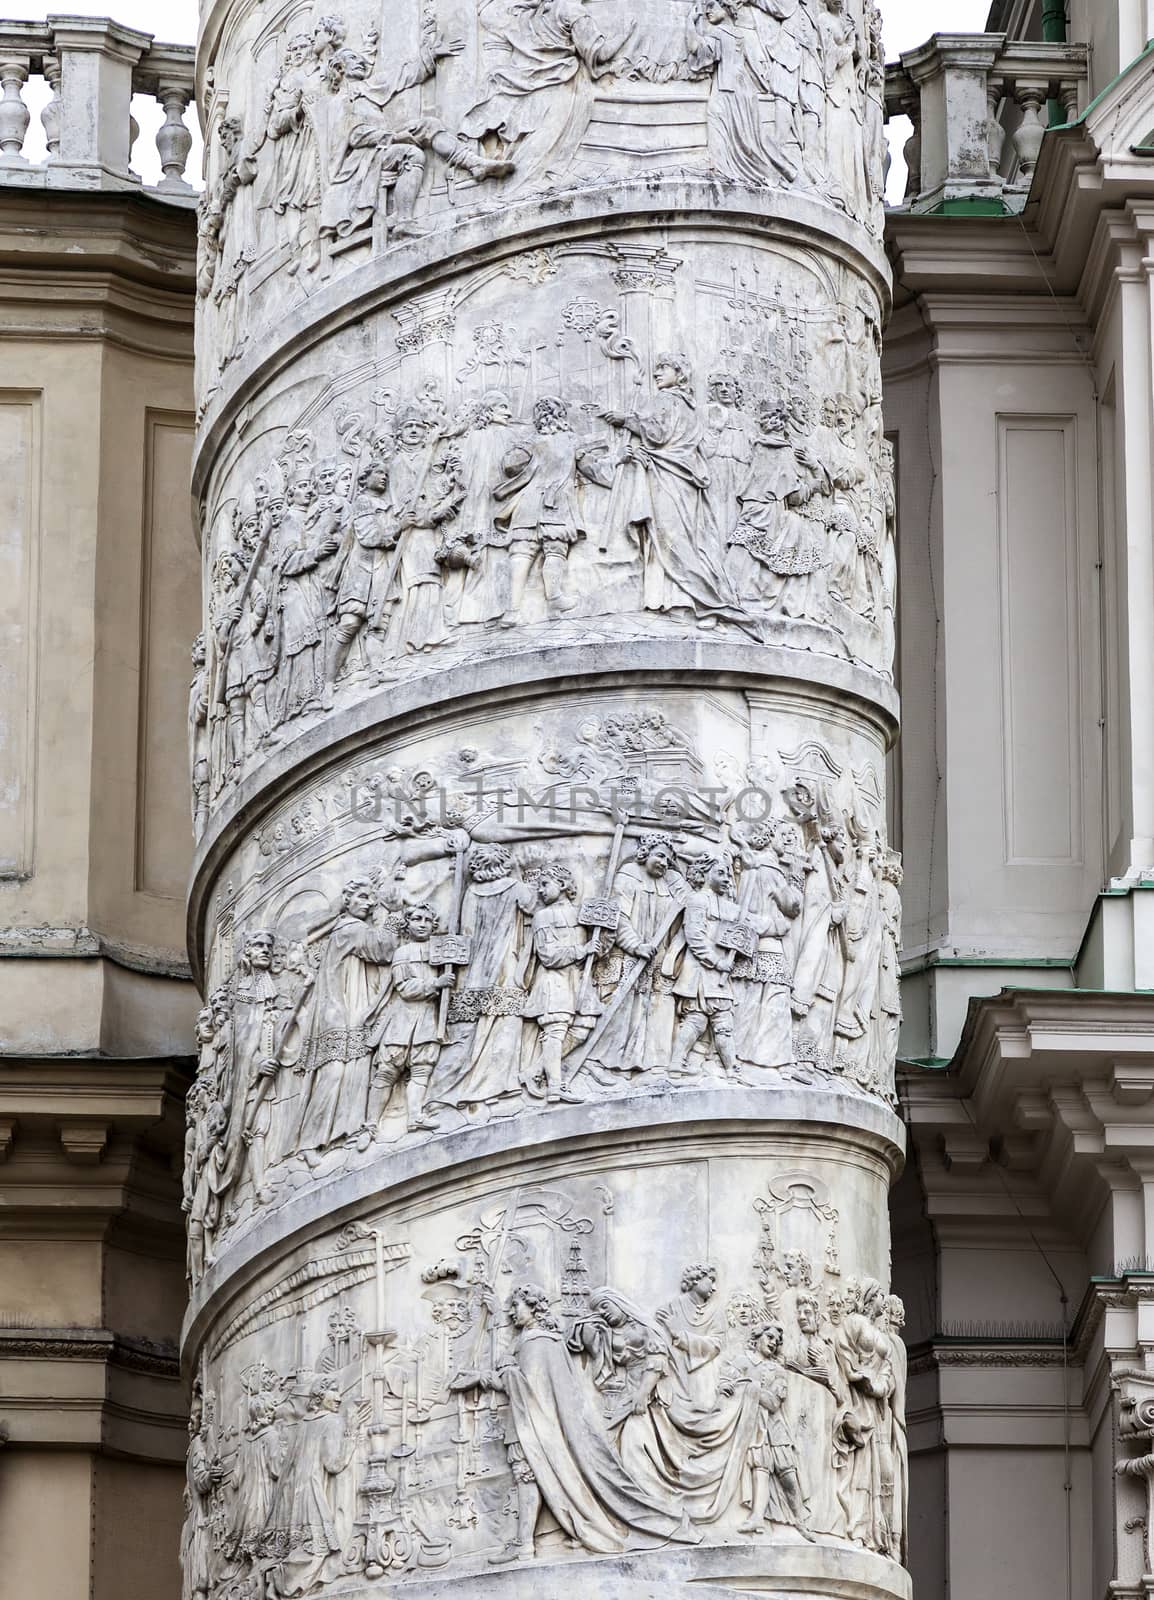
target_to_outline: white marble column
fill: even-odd
[[[904,1144],[894,1105],[900,867],[884,836],[884,758],[893,736],[894,501],[877,366],[889,281],[880,239],[882,89],[878,15],[855,0],[344,0],[344,10],[219,0],[206,12],[200,84],[211,166],[202,223],[198,494],[205,547],[205,630],[190,701],[198,853],[189,934],[206,996],[186,1167],[193,1298],[184,1351],[196,1384],[185,1561],[188,1600],[372,1595],[506,1597],[778,1594],[906,1596],[903,1314],[889,1294],[887,1192]]]

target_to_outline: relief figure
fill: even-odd
[[[610,945],[593,968],[602,1006],[610,1005],[622,983],[625,955],[642,965],[631,993],[611,1016],[592,1049],[590,1066],[610,1074],[668,1069],[676,1026],[676,1005],[673,988],[677,959],[685,944],[680,925],[689,888],[679,869],[673,842],[659,833],[644,833],[638,840],[634,859],[620,868],[612,887],[612,897],[620,908],[620,917]]]
[[[566,1085],[563,1064],[565,1054],[588,1037],[595,1022],[596,1002],[586,976],[587,964],[600,948],[597,938],[590,939],[577,920],[577,886],[572,873],[559,863],[550,863],[533,874],[539,902],[531,918],[532,963],[524,1015],[537,1026],[536,1054],[528,1042],[522,1043],[528,1064],[526,1082],[531,1092],[543,1092],[547,1103],[578,1102],[582,1097]]]
[[[739,920],[729,857],[700,857],[688,863],[685,874],[689,889],[685,901],[683,927],[686,948],[672,989],[678,1001],[678,1023],[669,1070],[673,1076],[699,1070],[690,1066],[690,1054],[708,1038],[726,1073],[734,1072],[737,1064],[734,1043],[734,989],[732,974],[737,952],[718,943],[723,930]]]
[[[511,852],[500,844],[474,844],[467,855],[459,932],[469,943],[470,956],[456,991],[449,997],[448,1036],[426,1101],[430,1109],[490,1104],[519,1093],[522,1087],[521,1047],[530,949],[527,934],[528,920],[539,904],[537,888],[519,877]]]
[[[517,189],[536,186],[564,176],[589,126],[596,80],[613,70],[613,65],[633,31],[632,20],[608,34],[584,0],[514,0],[509,21],[498,34],[506,56],[491,72],[486,97],[469,111],[460,126],[463,136],[479,140],[496,135],[517,164]]]
[[[431,906],[422,903],[405,908],[390,971],[391,983],[378,1019],[368,1018],[368,1043],[376,1055],[369,1094],[367,1124],[377,1130],[393,1090],[406,1074],[405,1099],[408,1131],[413,1132],[435,1128],[435,1121],[424,1112],[424,1098],[440,1052],[441,1034],[439,1016],[442,994],[454,984],[453,973],[440,971],[430,963],[430,943],[437,930],[437,917]]]
[[[748,1445],[741,1503],[749,1509],[749,1516],[740,1526],[740,1532],[758,1535],[768,1533],[770,1523],[791,1525],[812,1541],[808,1510],[801,1484],[798,1450],[785,1410],[789,1389],[786,1370],[780,1359],[784,1338],[782,1325],[770,1321],[752,1329],[748,1353],[729,1378],[724,1388],[743,1395],[751,1408],[752,1436]]]
[[[722,568],[723,552],[709,492],[711,476],[705,451],[706,429],[694,396],[690,363],[683,355],[659,356],[653,372],[658,398],[651,406],[631,413],[602,410],[603,419],[628,437],[618,461],[604,538],[609,546],[619,545],[624,537],[641,545],[643,608],[658,612],[691,611],[699,627],[716,627],[720,619],[742,620],[745,616]]]
[[[532,1476],[536,1502],[519,1496],[520,1550],[527,1555],[532,1549],[532,1526],[542,1501],[566,1534],[592,1553],[610,1554],[669,1541],[698,1542],[684,1515],[634,1481],[613,1448],[592,1391],[543,1290],[528,1285],[512,1291],[508,1309],[514,1332],[512,1353],[495,1372],[478,1381],[507,1395],[513,1434]]]
[[[287,1426],[285,1457],[270,1504],[268,1534],[276,1600],[299,1600],[319,1584],[328,1584],[341,1575],[343,1547],[350,1519],[340,1499],[357,1442],[354,1416],[344,1409],[339,1384],[333,1376],[315,1376],[309,1386],[301,1414]]]
[[[343,888],[340,906],[327,928],[314,978],[300,1005],[297,1026],[299,1041],[291,1055],[285,1054],[282,1065],[303,1078],[295,1149],[313,1166],[332,1145],[373,1131],[368,1119],[368,1097],[372,1051],[369,1023],[398,943],[393,921],[378,923],[378,898],[372,885],[364,880],[352,880]]]
[[[743,24],[746,0],[697,0],[690,22],[692,37],[690,59],[693,76],[710,78],[708,121],[710,169],[729,180],[757,188],[795,182],[799,169],[763,128],[760,96],[773,90],[768,61],[763,57],[757,33]]]

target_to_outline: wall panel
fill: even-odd
[[[41,529],[41,397],[38,393],[0,391],[0,879],[28,878],[34,870],[36,771],[37,642]]]

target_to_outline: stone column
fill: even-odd
[[[186,1559],[188,1597],[463,1596],[906,1595],[902,1311],[889,1294],[887,1191],[904,1143],[894,1106],[900,870],[885,837],[885,756],[893,734],[894,489],[879,407],[878,351],[889,286],[880,237],[882,69],[877,11],[852,0],[346,0],[340,13],[222,0],[207,8],[200,81],[211,163],[201,222],[201,426],[196,482],[205,546],[205,626],[190,703],[198,856],[189,911],[192,952],[206,995],[186,1166],[192,1296],[184,1353],[195,1384]]]

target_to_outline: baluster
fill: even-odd
[[[1059,92],[1058,99],[1063,108],[1065,119],[1068,124],[1077,120],[1080,112],[1080,85],[1078,79],[1062,81],[1059,86]]]
[[[1016,87],[1016,98],[1022,112],[1022,121],[1013,134],[1013,140],[1019,163],[1022,187],[1027,188],[1037,163],[1045,133],[1045,123],[1041,114],[1048,97],[1048,85],[1026,84],[1019,83]]]
[[[907,167],[907,182],[904,197],[904,205],[913,205],[920,197],[923,190],[921,153],[922,149],[921,100],[919,95],[914,95],[903,101],[903,110],[911,122],[911,132],[904,146],[903,154]]]
[[[129,116],[129,125],[128,162],[130,169],[132,164],[132,153],[140,135],[140,126],[135,116],[130,109]]]
[[[41,112],[41,120],[46,139],[48,157],[53,158],[59,155],[62,114],[61,86],[62,82],[62,64],[57,56],[45,56],[43,62],[43,74],[52,92],[52,97]]]
[[[987,88],[989,113],[988,122],[988,144],[990,171],[992,176],[996,177],[1000,175],[1006,137],[1006,130],[1001,121],[999,115],[1002,101],[1005,95],[1005,85],[1002,81],[990,78]]]
[[[157,147],[161,161],[163,176],[158,188],[169,193],[191,194],[195,192],[184,176],[193,141],[192,135],[183,119],[191,98],[189,90],[161,84],[156,97],[165,111],[165,120],[157,134]]]
[[[28,77],[28,63],[9,60],[0,62],[0,85],[2,92],[0,99],[0,166],[24,168],[30,164],[22,152],[31,116],[22,98],[23,87]]]

